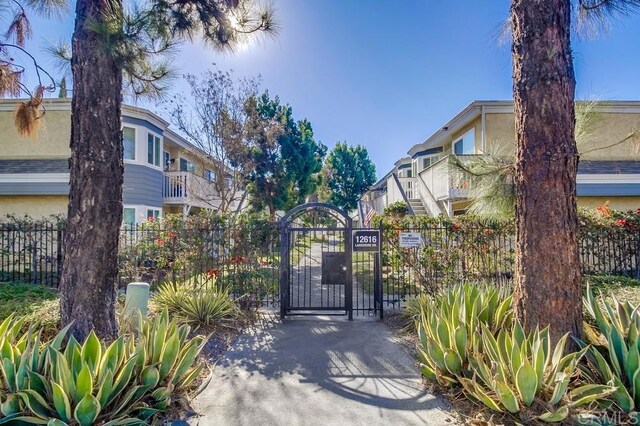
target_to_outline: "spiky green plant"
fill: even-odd
[[[166,309],[181,320],[197,326],[203,325],[224,324],[234,319],[239,313],[239,308],[231,296],[230,291],[219,284],[215,278],[210,278],[204,275],[200,275],[180,282],[168,282],[160,285],[152,300],[159,306]]]
[[[8,318],[0,326],[0,413],[0,423],[68,425],[144,425],[157,413],[166,410],[174,397],[182,393],[201,372],[202,365],[193,367],[207,338],[200,336],[189,339],[190,328],[186,325],[181,326],[174,320],[169,321],[169,313],[165,310],[153,320],[143,319],[139,312],[135,317],[137,336],[123,335],[109,345],[101,341],[92,332],[81,345],[71,336],[65,348],[61,347],[69,328],[61,331],[52,341],[42,344],[39,332],[33,331],[20,335],[21,320]]]
[[[640,318],[639,307],[627,302],[621,302],[612,296],[610,300],[602,298],[602,301],[594,296],[592,290],[588,287],[583,301],[587,311],[595,323],[595,327],[585,323],[585,335],[592,346],[587,355],[588,365],[594,381],[615,386],[616,390],[612,395],[613,399],[618,407],[626,412],[634,411],[640,404]]]
[[[552,349],[548,328],[526,334],[517,320],[511,330],[502,327],[497,335],[482,323],[481,343],[469,356],[469,377],[459,377],[466,395],[484,404],[492,410],[501,412],[520,413],[525,407],[532,408],[535,401],[540,402],[545,410],[536,417],[545,422],[558,422],[567,418],[570,408],[586,405],[605,398],[616,389],[607,385],[585,384],[576,386],[569,391],[571,380],[576,374],[578,363],[588,348],[564,355],[568,334],[562,337]]]
[[[482,325],[494,331],[510,326],[513,319],[513,312],[511,308],[512,297],[507,291],[488,286],[484,287],[469,284],[455,286],[449,290],[441,293],[435,297],[422,299],[425,303],[421,307],[421,312],[417,326],[420,345],[418,352],[421,363],[421,369],[424,376],[443,385],[449,385],[457,383],[463,369],[467,368],[469,352],[479,345],[478,337]]]

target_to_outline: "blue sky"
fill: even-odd
[[[175,62],[180,73],[200,73],[215,64],[220,69],[233,69],[238,76],[262,75],[263,87],[292,106],[296,117],[309,119],[319,140],[331,147],[338,141],[365,145],[377,167],[378,176],[384,175],[411,146],[424,140],[473,100],[484,99],[510,99],[512,95],[510,45],[499,43],[497,34],[508,14],[509,0],[469,0],[449,1],[413,0],[401,2],[394,0],[274,0],[280,27],[279,35],[274,39],[269,38],[235,54],[220,54],[198,44],[183,46]],[[574,39],[577,98],[618,99],[640,100],[640,16],[618,18],[607,32],[588,40]],[[34,21],[34,46],[45,40],[58,40],[70,37],[73,23],[72,17],[54,22]],[[184,82],[175,81],[174,91],[185,90]],[[161,113],[164,108],[145,104]],[[45,54],[35,48],[36,53],[44,59]]]

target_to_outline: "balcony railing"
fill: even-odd
[[[164,172],[164,182],[163,195],[165,204],[189,205],[199,207],[210,207],[214,208],[218,206],[220,202],[217,192],[213,183],[201,177],[189,172]]]
[[[418,185],[425,185],[427,189],[436,200],[463,199],[467,197],[469,181],[462,171],[453,164],[449,155],[429,167],[420,172]],[[464,160],[466,156],[459,156],[458,159]]]
[[[405,201],[401,191],[397,183],[399,183],[406,196],[407,199],[413,199],[415,194],[416,184],[417,179],[412,177],[398,177],[390,176],[387,181],[387,198],[386,202],[389,204],[400,201]]]

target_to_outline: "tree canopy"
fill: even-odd
[[[359,145],[355,146],[350,146],[345,143],[338,143],[332,150],[327,157],[325,164],[324,176],[326,180],[326,185],[329,190],[329,203],[345,210],[350,211],[356,208],[358,201],[362,195],[376,180],[376,171],[375,166],[369,157],[366,147]]]
[[[307,197],[315,192],[321,181],[322,162],[326,154],[326,146],[315,140],[311,123],[306,119],[295,121],[291,106],[281,104],[278,96],[272,99],[267,92],[259,96],[249,99],[244,106],[247,117],[245,145],[245,164],[249,165],[246,175],[247,189],[250,195],[250,202],[254,209],[259,211],[267,209],[272,218],[277,210],[287,210],[305,201]]]

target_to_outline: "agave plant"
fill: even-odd
[[[229,290],[218,284],[216,280],[204,276],[200,276],[181,282],[168,282],[160,285],[154,296],[154,302],[158,305],[167,309],[184,321],[196,325],[209,325],[221,322],[225,322],[237,316],[239,312],[239,308],[232,298]]]
[[[468,284],[455,286],[433,298],[425,298],[417,327],[420,344],[419,353],[422,373],[428,378],[444,385],[456,384],[468,361],[468,352],[479,345],[478,338],[481,325],[494,332],[512,324],[513,313],[511,307],[513,297],[504,290],[500,290],[494,287],[485,287]]]
[[[39,334],[30,332],[18,338],[15,331],[19,322],[10,318],[0,325],[0,355],[2,359],[0,374],[4,390],[0,393],[0,411],[5,418],[0,418],[0,424],[11,421],[60,426],[74,424],[86,426],[98,423],[111,426],[144,424],[157,413],[167,409],[173,397],[191,384],[201,371],[202,366],[194,367],[196,359],[206,341],[205,337],[199,336],[189,339],[189,325],[179,326],[175,320],[169,321],[168,311],[164,311],[152,321],[137,317],[138,336],[124,335],[107,346],[92,332],[81,345],[71,336],[63,351],[61,345],[67,330],[63,330],[50,342],[40,345]]]
[[[578,363],[589,347],[564,355],[568,334],[562,337],[552,351],[548,328],[526,334],[519,322],[515,322],[510,332],[503,327],[496,336],[486,325],[482,324],[481,344],[469,357],[470,377],[460,377],[459,381],[463,386],[466,395],[484,404],[492,410],[518,413],[525,407],[532,407],[535,401],[541,402],[547,411],[539,415],[538,419],[547,422],[560,422],[568,416],[570,408],[584,405],[604,399],[616,389],[607,385],[583,384],[568,390],[572,379],[576,373]]]
[[[587,353],[587,360],[592,379],[601,383],[608,383],[617,389],[612,395],[614,401],[624,412],[631,412],[640,406],[640,316],[639,309],[628,302],[620,302],[613,296],[610,301],[603,298],[602,303],[595,297],[588,286],[583,301],[586,309],[595,323],[595,328],[585,323],[585,334],[592,346]]]

